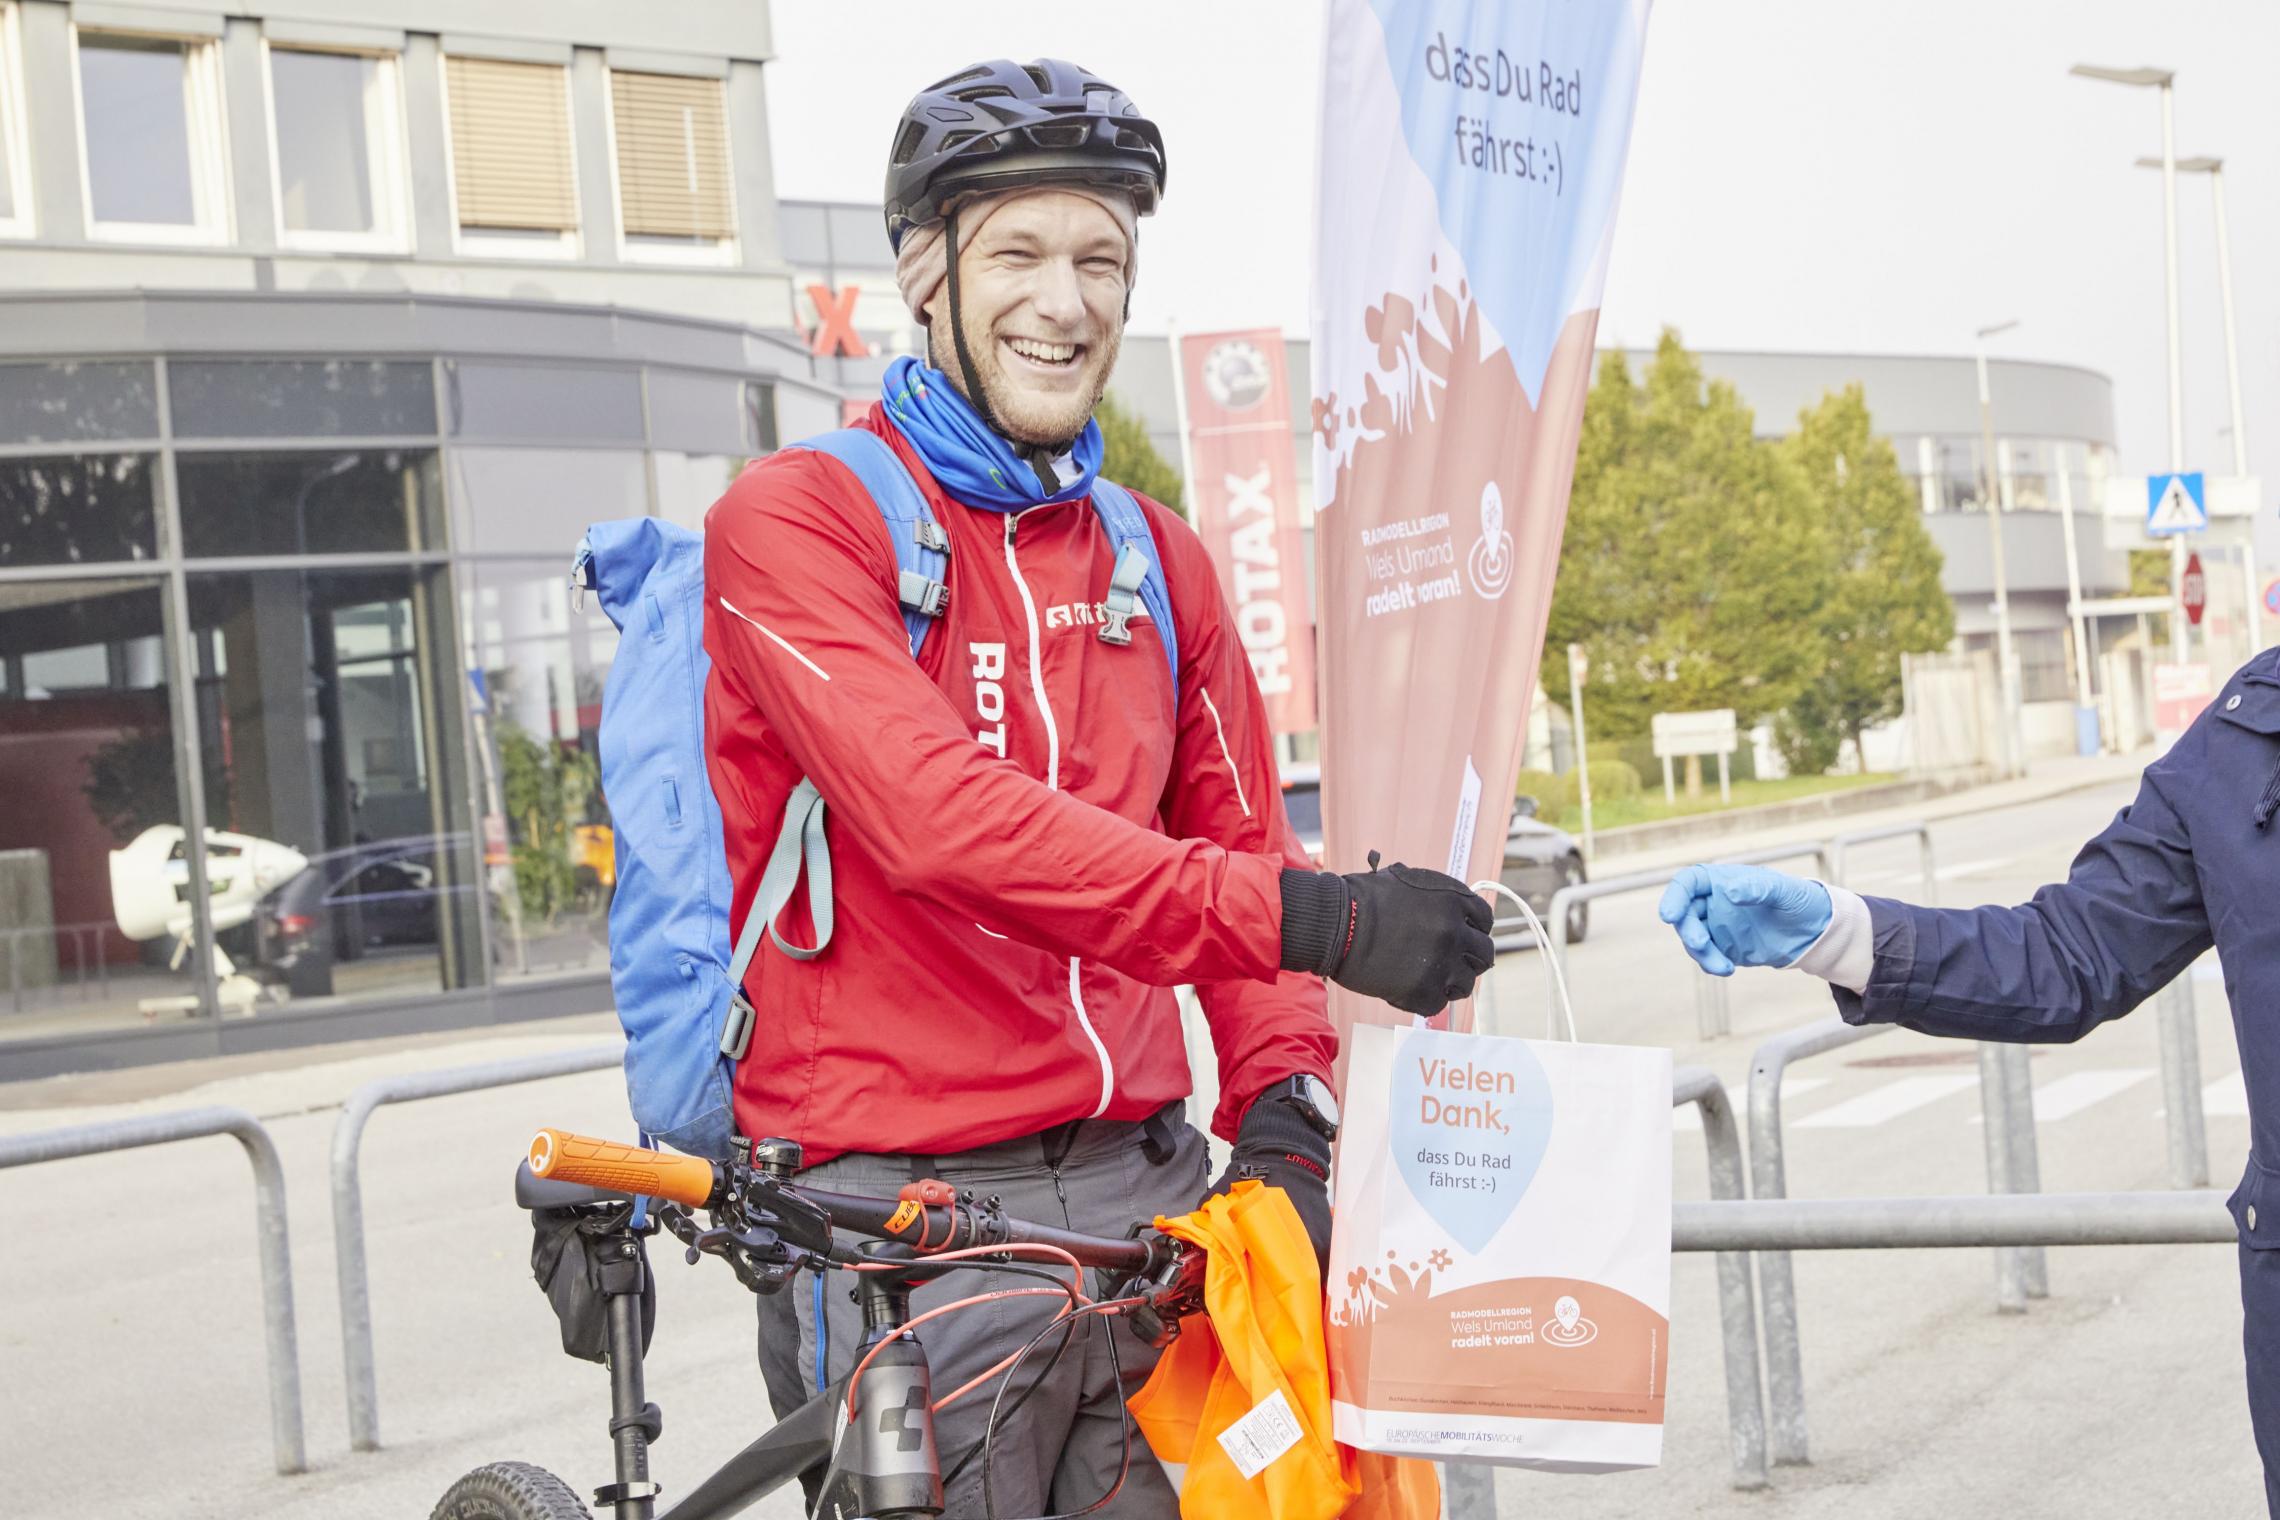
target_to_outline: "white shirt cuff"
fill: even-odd
[[[1832,916],[1821,936],[1791,965],[1856,994],[1864,993],[1873,969],[1872,919],[1861,896],[1846,889],[1822,881],[1832,900]]]

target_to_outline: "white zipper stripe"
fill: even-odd
[[[1048,758],[1046,782],[1049,789],[1058,790],[1058,741],[1057,726],[1047,695],[1042,672],[1041,649],[1041,632],[1036,604],[1018,566],[1014,545],[1015,527],[1019,513],[1012,513],[1006,519],[1005,558],[1025,608],[1029,646],[1029,664],[1033,696],[1041,715],[1048,741]]]
[[[1058,737],[1057,726],[1044,684],[1041,655],[1042,639],[1036,604],[1021,572],[1015,552],[1015,537],[1018,512],[1006,517],[1005,558],[1026,612],[1032,692],[1046,731],[1048,745],[1047,786],[1058,791]],[[1095,1052],[1102,1071],[1100,1103],[1090,1118],[1099,1118],[1108,1108],[1114,1092],[1114,1071],[1110,1056],[1089,1018],[1081,994],[1079,957],[1069,957],[1069,998],[1079,1026]]]
[[[802,652],[773,631],[737,609],[723,597],[718,598],[721,607],[737,618],[746,622],[783,649],[819,678],[828,682],[831,678],[828,673]]]
[[[1239,802],[1247,819],[1253,815],[1244,795],[1239,772],[1233,760],[1226,741],[1220,715],[1210,696],[1207,685],[1199,687],[1200,694],[1212,717],[1222,754],[1234,784]]]
[[[1069,960],[1069,996],[1081,1028],[1092,1046],[1101,1067],[1102,1077],[1099,1103],[1091,1117],[1097,1119],[1104,1115],[1113,1097],[1113,1066],[1105,1046],[1089,1020],[1081,994],[1079,958],[1072,956]]]

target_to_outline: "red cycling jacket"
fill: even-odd
[[[1222,1097],[1212,1127],[1229,1139],[1251,1097],[1286,1074],[1329,1076],[1335,1047],[1320,979],[1279,972],[1281,869],[1310,864],[1286,822],[1265,711],[1205,549],[1183,520],[1143,497],[1175,610],[1181,667],[1176,711],[1165,653],[1143,611],[1127,647],[1099,640],[1096,609],[1112,578],[1112,547],[1086,499],[1009,514],[968,507],[946,496],[878,406],[859,424],[889,440],[949,534],[949,605],[914,662],[898,602],[896,558],[880,512],[842,464],[817,451],[786,450],[746,470],[709,512],[706,525],[707,748],[741,923],[799,778],[811,777],[826,801],[837,923],[827,951],[803,964],[764,942],[744,982],[758,1022],[736,1079],[735,1114],[743,1134],[797,1138],[811,1163],[851,1150],[941,1155],[1092,1116],[1136,1121],[1192,1090],[1173,984],[1195,983],[1220,1059]],[[810,943],[804,886],[779,922],[793,943]]]

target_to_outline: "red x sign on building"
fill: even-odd
[[[854,358],[868,357],[871,351],[853,328],[854,307],[861,290],[849,286],[835,294],[826,284],[810,284],[804,289],[817,311],[817,324],[811,339],[811,353],[818,356],[839,355]]]

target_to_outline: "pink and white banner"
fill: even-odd
[[[1285,344],[1278,330],[1183,335],[1178,353],[1193,498],[1194,525],[1218,568],[1222,588],[1276,734],[1299,733],[1316,727],[1314,632],[1307,599]]]
[[[1640,67],[1649,0],[1330,0],[1315,282],[1312,407],[1322,641],[1325,864],[1338,871],[1363,870],[1367,851],[1475,880],[1497,876],[1551,597]],[[1337,1024],[1408,1022],[1387,1006],[1332,988]],[[1470,1006],[1458,1005],[1436,1022],[1469,1029]]]

